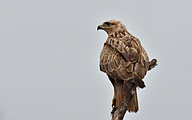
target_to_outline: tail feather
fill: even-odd
[[[138,110],[138,104],[137,93],[135,89],[135,94],[134,92],[133,97],[129,105],[127,110],[130,112],[135,112],[135,114]]]
[[[119,109],[123,101],[125,95],[125,91],[126,93],[129,89],[127,84],[124,84],[129,81],[116,80],[115,82],[116,96],[116,105],[117,109]],[[137,112],[138,110],[138,102],[137,97],[136,86],[134,85],[131,87],[135,86],[134,89],[135,93],[134,93],[131,101],[127,109],[129,112]]]
[[[118,80],[116,80],[116,86],[115,84],[116,94],[116,107],[119,109],[123,100],[124,96],[123,85],[124,87],[124,81]]]

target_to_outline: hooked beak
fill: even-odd
[[[97,29],[97,30],[102,29],[103,29],[102,26],[102,24],[98,26]]]

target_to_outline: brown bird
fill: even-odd
[[[145,85],[142,79],[143,79],[147,72],[149,70],[156,66],[156,59],[152,59],[154,60],[150,64],[148,56],[145,50],[142,46],[141,43],[138,38],[135,37],[127,31],[126,27],[119,21],[115,20],[110,20],[105,22],[97,27],[97,30],[103,30],[107,32],[108,36],[108,37],[104,45],[100,55],[100,70],[105,73],[107,74],[107,75],[114,87],[114,96],[112,101],[112,105],[114,109],[119,109],[120,107],[126,92],[127,92],[128,88],[133,88],[132,91],[133,96],[131,101],[127,109],[130,112],[137,112],[138,110],[138,104],[136,88],[139,87],[144,89]]]

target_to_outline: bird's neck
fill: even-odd
[[[118,38],[122,38],[126,36],[133,36],[125,29],[121,30],[119,30],[113,31],[109,33],[108,32],[108,37]]]

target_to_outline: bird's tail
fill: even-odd
[[[123,101],[123,100],[125,93],[123,90],[124,82],[125,81],[120,80],[116,80],[115,82],[116,96],[116,105],[117,109],[119,109]]]
[[[135,87],[135,93],[134,93],[131,101],[129,105],[127,110],[130,112],[135,112],[135,114],[138,110],[138,102],[136,89]]]
[[[128,82],[127,80],[126,82],[119,80],[118,79],[115,83],[116,95],[116,105],[117,109],[119,109],[122,103],[126,92],[129,92],[126,90],[130,90],[128,88],[129,86],[125,83]],[[134,87],[134,91],[135,91],[133,95],[130,103],[127,109],[129,112],[137,112],[138,110],[138,103],[137,96],[136,87]]]

